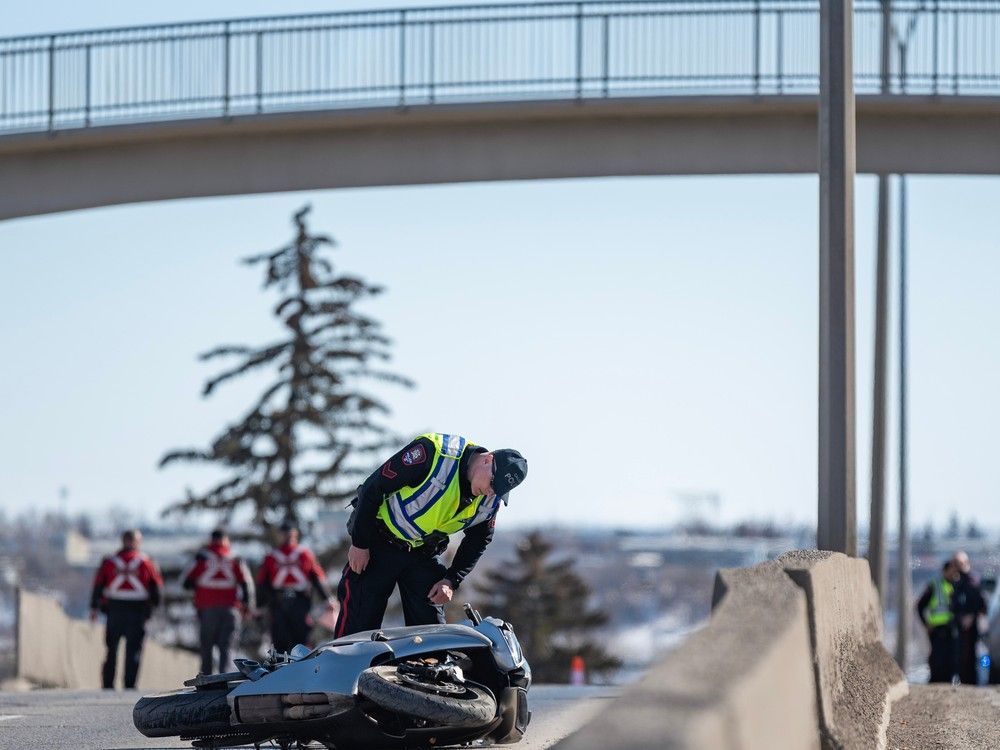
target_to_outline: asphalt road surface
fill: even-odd
[[[143,748],[191,748],[190,744],[175,740],[146,738],[136,731],[131,720],[131,710],[140,693],[124,692],[41,690],[22,693],[0,693],[0,750],[129,750]],[[529,700],[533,715],[531,724],[523,741],[517,746],[518,750],[540,750],[548,747],[572,732],[604,707],[617,694],[614,689],[594,687],[536,686],[530,690]]]
[[[1000,723],[996,718],[1000,713],[1000,688],[995,687],[954,686],[945,684],[919,685],[910,684],[910,694],[892,705],[888,739],[888,750],[995,750],[1000,747]]]

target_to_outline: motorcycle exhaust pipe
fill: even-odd
[[[287,705],[293,706],[300,705],[311,705],[329,703],[329,697],[324,693],[290,693],[282,696],[282,702]]]
[[[328,697],[325,693],[293,693],[282,696],[282,703],[289,707],[282,710],[284,719],[297,720],[323,718],[329,715],[332,709]]]
[[[301,720],[325,718],[343,712],[353,706],[354,699],[350,697],[331,696],[324,693],[292,693],[251,696],[243,696],[236,698],[235,704],[238,717],[241,723],[256,724],[279,722],[285,720]]]
[[[332,708],[329,703],[320,705],[298,705],[287,708],[283,710],[283,718],[291,720],[299,720],[324,718],[330,715]]]

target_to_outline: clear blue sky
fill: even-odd
[[[290,213],[306,201],[314,203],[313,224],[339,238],[339,266],[388,286],[388,293],[369,307],[396,340],[394,367],[419,382],[413,392],[390,392],[394,427],[405,433],[427,428],[462,432],[487,445],[519,447],[530,460],[530,476],[505,512],[509,522],[660,525],[678,517],[677,491],[719,492],[722,521],[748,516],[814,521],[816,504],[817,182],[813,176],[613,179],[352,190],[181,201],[100,209],[0,223],[0,391],[4,399],[0,452],[0,508],[56,508],[58,487],[70,487],[69,510],[99,510],[115,503],[152,515],[188,485],[201,486],[215,475],[190,468],[156,469],[157,460],[170,447],[203,444],[248,404],[260,381],[228,386],[206,401],[198,393],[215,368],[196,362],[196,354],[220,343],[259,343],[276,335],[257,271],[238,266],[237,259],[288,240]],[[911,475],[914,522],[943,522],[952,509],[989,525],[1000,525],[995,427],[1000,422],[998,322],[1000,179],[915,177],[911,183]],[[2,35],[235,15],[332,9],[318,3],[235,2],[150,4],[40,2],[6,9]],[[867,516],[871,382],[874,179],[861,177],[857,189],[859,518]],[[443,322],[442,303],[459,312]]]

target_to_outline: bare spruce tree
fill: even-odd
[[[370,470],[378,454],[400,440],[376,420],[390,412],[387,406],[375,396],[358,388],[362,381],[380,381],[412,387],[410,380],[381,368],[389,358],[390,340],[382,334],[380,323],[357,312],[356,303],[383,290],[357,277],[337,274],[323,252],[337,244],[329,236],[310,234],[306,224],[308,204],[294,215],[296,234],[291,242],[275,251],[243,259],[245,264],[265,267],[264,289],[281,295],[273,312],[285,329],[279,340],[258,347],[225,345],[200,355],[201,360],[229,359],[235,362],[207,382],[202,394],[209,397],[220,385],[247,373],[269,367],[277,375],[241,420],[225,428],[206,449],[182,449],[169,452],[160,460],[161,467],[180,461],[210,463],[226,469],[231,475],[206,491],[197,494],[189,488],[185,498],[167,507],[165,514],[215,510],[224,521],[240,510],[250,510],[254,523],[264,531],[285,520],[298,522],[304,504],[333,506],[352,497],[358,483]]]

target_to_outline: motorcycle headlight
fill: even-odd
[[[507,644],[510,649],[515,664],[519,664],[523,659],[523,654],[518,640],[513,631],[507,628],[503,628],[501,631]]]

